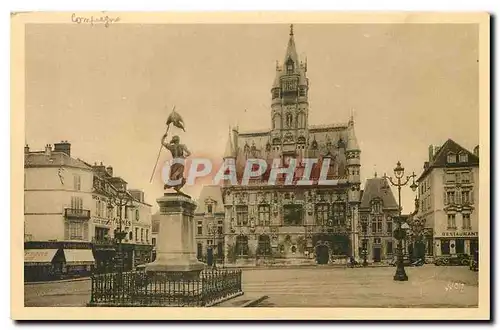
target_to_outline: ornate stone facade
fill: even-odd
[[[271,91],[271,129],[249,132],[240,132],[236,126],[230,132],[224,157],[225,162],[235,165],[238,179],[240,183],[248,160],[258,158],[266,161],[268,170],[260,178],[252,179],[246,184],[233,185],[226,181],[222,188],[225,218],[225,258],[230,262],[276,262],[276,259],[324,263],[330,262],[335,255],[341,258],[358,254],[358,207],[360,200],[360,151],[355,135],[353,117],[345,124],[309,125],[309,81],[307,77],[307,63],[298,59],[292,27],[283,65],[276,65],[276,75]],[[301,178],[305,169],[304,158],[318,159],[319,163],[330,162],[326,179],[333,181],[326,185],[318,184],[318,168],[312,170],[312,184],[297,186],[296,181]],[[286,182],[285,175],[279,174],[275,185],[268,185],[269,172],[279,159],[279,167],[287,167],[294,159],[297,165],[291,185]]]
[[[360,236],[359,250],[361,257],[365,251],[368,262],[377,262],[386,261],[392,259],[396,254],[397,241],[393,237],[393,232],[397,225],[395,220],[398,215],[398,205],[388,183],[387,179],[378,177],[375,173],[375,177],[367,180],[362,194],[360,208],[360,220],[359,224]]]

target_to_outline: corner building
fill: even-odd
[[[358,256],[358,208],[360,201],[360,151],[355,135],[353,117],[346,123],[315,125],[309,124],[309,80],[307,76],[307,62],[300,61],[296,49],[292,25],[283,63],[276,65],[275,79],[271,87],[270,129],[242,132],[237,127],[230,130],[223,161],[235,164],[237,176],[240,180],[248,159],[265,159],[268,165],[266,173],[260,178],[253,179],[246,185],[234,185],[225,181],[221,190],[225,210],[224,247],[225,258],[228,262],[237,264],[296,263],[315,263],[344,262],[348,255]],[[269,172],[275,158],[280,160],[280,167],[287,167],[292,159],[296,159],[295,181],[301,178],[304,168],[303,158],[319,159],[319,163],[323,164],[327,158],[330,162],[327,178],[331,184],[318,186],[319,167],[315,167],[312,174],[313,185],[284,185],[285,175],[279,175],[275,185],[268,185]]]
[[[446,257],[455,256],[459,254],[473,255],[479,248],[479,215],[478,211],[479,203],[479,146],[475,147],[472,153],[449,138],[441,147],[429,146],[429,159],[424,164],[424,169],[418,180],[419,207],[416,216],[424,227],[424,237],[425,251],[427,258]]]

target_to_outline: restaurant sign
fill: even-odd
[[[458,232],[442,232],[441,236],[444,237],[478,237],[478,232],[470,231],[460,231]]]

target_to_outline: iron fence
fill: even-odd
[[[200,276],[194,279],[173,279],[158,273],[148,273],[144,270],[120,273],[96,274],[91,277],[91,300],[88,306],[126,307],[136,306],[152,307],[156,306],[190,307],[208,306],[233,296],[242,294],[241,277],[241,270],[219,269],[206,269],[201,272]]]

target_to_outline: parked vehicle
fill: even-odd
[[[411,265],[415,267],[422,266],[425,264],[425,260],[423,259],[418,259],[411,264]]]
[[[479,264],[478,266],[479,258],[479,254],[477,249],[476,251],[474,251],[473,255],[470,259],[469,264],[469,269],[473,271],[478,271]]]
[[[434,262],[436,266],[462,266],[469,265],[470,263],[470,256],[466,254],[456,254],[458,255],[454,255],[440,256],[435,258]]]

